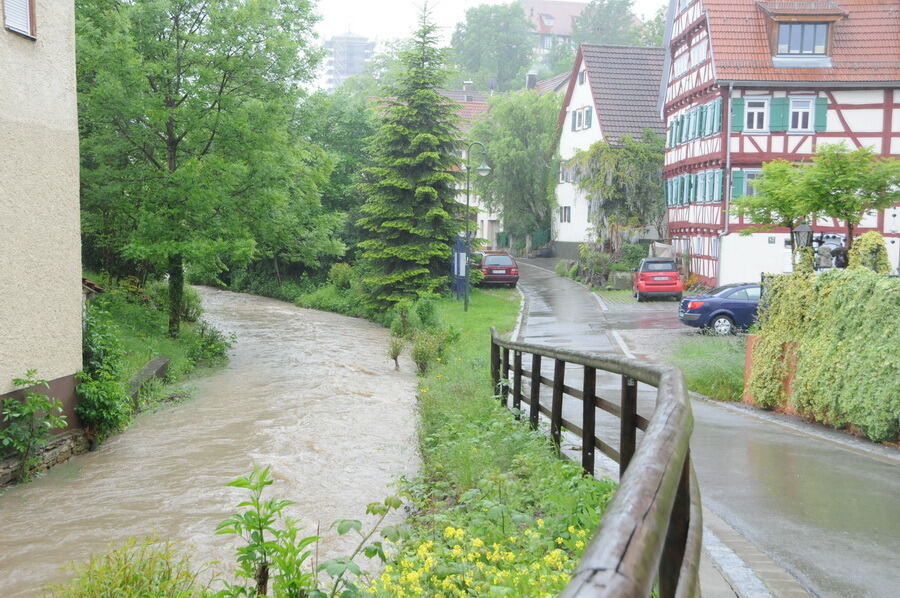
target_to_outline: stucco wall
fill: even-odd
[[[762,273],[780,274],[791,271],[791,250],[784,245],[789,235],[782,233],[756,233],[745,236],[734,233],[723,236],[721,240],[719,284],[726,284],[759,281]]]
[[[76,107],[73,3],[56,0],[37,0],[37,40],[32,40],[0,28],[0,147],[4,153],[0,163],[0,361],[0,395],[12,389],[10,378],[21,376],[28,369],[37,369],[41,378],[54,379],[73,374],[81,368],[81,309],[77,116]]]

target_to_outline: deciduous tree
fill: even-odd
[[[465,22],[457,25],[451,43],[455,53],[455,59],[463,71],[472,77],[479,86],[486,88],[492,79],[497,82],[497,89],[504,91],[519,88],[524,84],[524,73],[531,61],[533,43],[530,36],[531,26],[520,4],[514,2],[506,5],[481,5],[467,10]]]
[[[763,165],[759,176],[750,183],[756,191],[755,195],[736,198],[733,203],[735,214],[749,219],[754,224],[741,233],[746,234],[769,230],[775,227],[785,227],[789,229],[793,238],[793,232],[795,227],[808,219],[809,212],[803,202],[803,187],[801,183],[802,173],[799,167],[785,160],[773,160]]]
[[[573,25],[572,38],[575,43],[625,45],[632,45],[637,43],[639,38],[638,27],[639,22],[632,10],[633,0],[592,0],[576,19]]]

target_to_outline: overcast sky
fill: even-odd
[[[349,32],[367,37],[377,41],[383,41],[409,37],[416,27],[418,15],[422,4],[422,0],[318,0],[318,12],[322,18],[317,27],[321,42],[335,35]],[[433,18],[440,28],[445,43],[449,43],[449,39],[456,24],[464,20],[465,10],[483,4],[504,4],[511,0],[431,0]],[[634,13],[643,18],[652,16],[660,5],[666,4],[668,0],[634,0]]]

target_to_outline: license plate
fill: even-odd
[[[505,274],[506,272],[506,270],[499,269],[495,269],[491,270],[492,275],[493,274]]]
[[[658,281],[669,280],[669,277],[665,276],[654,276],[653,279]]]

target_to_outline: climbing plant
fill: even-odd
[[[866,268],[829,271],[817,276],[805,272],[767,278],[760,318],[760,336],[753,350],[753,371],[749,384],[749,391],[760,405],[771,408],[789,406],[801,414],[838,428],[853,425],[874,441],[892,441],[900,434],[900,378],[896,374],[900,365],[900,330],[895,325],[896,316],[900,311],[900,280],[880,275]],[[793,365],[792,394],[785,394],[784,381]]]
[[[868,231],[858,238],[849,251],[849,268],[854,269],[863,268],[867,268],[881,274],[887,274],[890,270],[890,266],[887,255],[887,250],[882,235],[875,231]]]

